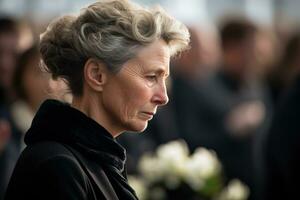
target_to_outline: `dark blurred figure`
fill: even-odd
[[[268,128],[272,109],[271,103],[267,88],[259,80],[256,70],[257,61],[256,58],[256,40],[257,28],[249,21],[242,19],[233,19],[225,22],[220,29],[220,33],[222,50],[222,60],[219,69],[216,73],[209,77],[199,85],[197,94],[193,101],[198,101],[198,108],[193,108],[198,110],[198,123],[202,125],[202,130],[187,137],[193,138],[190,145],[193,149],[198,145],[204,146],[215,150],[223,164],[225,173],[228,179],[238,178],[249,186],[251,193],[249,198],[257,200],[261,198],[261,193],[260,188],[263,180],[256,179],[257,175],[263,175],[261,171],[262,158],[259,154],[262,147],[262,141]]]
[[[16,66],[18,50],[18,46],[19,36],[17,24],[13,19],[7,18],[0,18],[0,81],[1,101],[10,101],[13,95],[12,80],[12,79],[14,71]]]
[[[267,174],[266,183],[266,195],[265,200],[287,200],[298,199],[300,184],[300,155],[300,127],[299,123],[300,115],[300,78],[298,71],[293,85],[284,98],[279,101],[278,108],[276,111],[268,137],[266,145],[266,170]]]
[[[176,123],[178,125],[177,129],[180,135],[178,135],[186,141],[191,151],[195,150],[197,147],[202,146],[209,148],[213,148],[217,139],[214,133],[211,134],[210,125],[214,126],[210,121],[210,113],[212,112],[207,105],[212,99],[209,99],[206,93],[210,93],[213,91],[207,91],[203,88],[207,81],[217,70],[220,60],[220,55],[219,36],[216,29],[209,29],[192,27],[190,28],[191,40],[191,49],[180,57],[180,58],[174,61],[172,67],[172,88],[171,92],[172,98],[170,102],[173,104],[173,111],[176,117],[175,125]]]
[[[14,166],[16,159],[13,155],[19,154],[19,134],[11,120],[10,114],[8,110],[9,104],[14,97],[14,93],[13,88],[12,79],[18,57],[18,47],[19,35],[17,22],[10,18],[0,18],[0,199],[2,199],[7,184]]]
[[[284,46],[281,58],[278,63],[274,68],[272,72],[269,77],[269,82],[271,89],[272,93],[272,97],[275,105],[276,105],[281,96],[286,92],[288,88],[290,88],[293,82],[296,78],[300,71],[300,32],[295,32],[297,33],[292,34],[288,40],[287,41],[285,46]]]

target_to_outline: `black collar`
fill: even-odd
[[[123,171],[126,158],[126,150],[114,139],[110,133],[95,121],[87,116],[83,113],[67,104],[56,100],[46,100],[41,106],[33,120],[31,127],[26,134],[25,139],[25,143],[28,145],[43,141],[51,140],[67,144],[72,146],[87,156],[103,165],[110,165],[120,171]]]

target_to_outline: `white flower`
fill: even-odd
[[[157,157],[163,160],[169,160],[175,163],[181,163],[187,159],[189,155],[189,152],[187,144],[182,140],[175,140],[177,141],[170,142],[166,144],[159,146],[157,150]]]
[[[182,182],[184,182],[190,186],[194,190],[195,194],[208,191],[207,187],[215,187],[206,183],[211,183],[211,180],[220,181],[221,186],[216,183],[215,189],[213,194],[207,193],[211,197],[216,195],[222,185],[221,177],[222,167],[214,151],[203,148],[199,148],[190,156],[187,144],[182,140],[178,140],[159,146],[155,154],[145,154],[141,159],[138,167],[141,174],[145,181],[144,184],[151,190],[146,193],[142,191],[145,190],[145,186],[134,186],[138,183],[131,183],[140,198],[142,198],[148,195],[147,199],[159,200],[165,199],[167,195],[165,191],[166,188],[174,190],[179,187]],[[249,189],[238,180],[232,180],[229,184],[217,197],[215,200],[246,200],[249,195]]]
[[[147,192],[146,186],[144,182],[140,179],[139,179],[136,177],[132,176],[128,176],[128,180],[129,184],[135,191],[137,195],[140,200],[146,199],[147,195],[148,195]]]
[[[153,156],[149,154],[145,154],[141,159],[138,166],[139,170],[141,173],[145,178],[146,181],[147,179],[147,184],[150,184],[154,182],[157,182],[163,179],[165,171],[163,164],[164,163],[159,162],[158,158]]]
[[[184,177],[186,181],[194,190],[197,190],[201,189],[206,179],[216,175],[220,176],[221,166],[221,165],[215,153],[204,148],[197,148],[194,153],[191,157],[186,164],[185,176]]]
[[[162,167],[163,166],[162,170],[164,171],[164,181],[166,185],[169,189],[173,189],[177,187],[179,185],[182,178],[182,174],[184,174],[185,166],[186,163],[189,158],[189,152],[187,144],[182,140],[178,140],[176,141],[170,142],[159,147],[158,148],[156,152],[158,160],[158,161]]]
[[[185,168],[184,166],[188,158],[189,151],[187,146],[185,142],[181,140],[172,142],[159,146],[157,150],[155,155],[145,154],[141,159],[138,166],[139,170],[148,182],[148,184],[155,182],[160,182],[158,181],[164,182],[167,187],[171,189],[176,188],[179,184],[181,180],[182,175]]]
[[[214,151],[211,151],[204,148],[197,148],[191,158],[191,161],[198,170],[196,170],[196,173],[202,178],[208,178],[215,175],[219,173],[221,169],[221,165]]]
[[[231,180],[226,188],[222,191],[220,196],[219,196],[218,200],[245,200],[247,199],[249,195],[249,191],[248,187],[238,180],[236,179],[232,180]]]

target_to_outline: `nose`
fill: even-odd
[[[155,92],[155,93],[152,100],[153,100],[154,103],[159,106],[162,106],[167,104],[169,100],[167,93],[166,84],[164,83],[162,84],[160,84],[156,91]]]

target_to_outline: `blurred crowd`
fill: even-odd
[[[0,20],[0,199],[3,199],[4,193],[14,166],[21,152],[25,146],[23,139],[25,133],[30,126],[35,113],[43,101],[48,98],[55,98],[70,101],[71,98],[68,92],[65,82],[62,80],[53,80],[48,73],[40,68],[40,56],[36,36],[30,26],[24,22],[19,21],[10,17],[1,17]]]
[[[238,178],[249,186],[251,192],[250,200],[261,200],[292,199],[293,195],[297,194],[298,182],[300,158],[297,154],[300,150],[298,131],[300,124],[296,122],[300,112],[298,104],[298,97],[300,103],[300,33],[293,29],[275,29],[271,27],[262,27],[243,17],[233,17],[224,19],[218,26],[208,25],[190,25],[191,41],[190,49],[171,62],[171,75],[168,81],[168,92],[170,100],[168,104],[160,109],[147,128],[145,133],[137,134],[130,133],[124,134],[117,139],[127,149],[128,159],[127,169],[129,173],[135,173],[138,160],[145,152],[153,151],[161,144],[180,138],[186,141],[191,151],[200,146],[212,149],[216,152],[223,165],[226,179]],[[0,200],[2,199],[8,181],[16,161],[20,153],[25,146],[23,138],[32,121],[34,114],[43,100],[47,98],[54,98],[69,102],[73,99],[68,92],[67,84],[62,80],[53,80],[46,71],[40,67],[40,55],[38,49],[38,35],[27,23],[8,17],[0,17]]]

